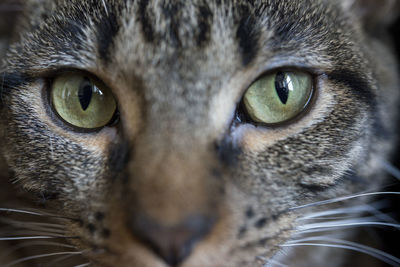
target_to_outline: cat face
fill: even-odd
[[[4,154],[20,189],[45,197],[54,212],[65,217],[66,235],[79,237],[70,241],[84,251],[84,256],[100,266],[245,266],[261,265],[298,231],[304,210],[296,207],[320,200],[362,191],[378,183],[376,162],[389,152],[394,115],[388,115],[397,98],[397,79],[389,51],[380,41],[367,35],[362,16],[354,16],[354,6],[344,1],[74,1],[31,1],[28,9],[35,10],[25,23],[25,31],[7,55],[3,81],[1,119],[6,129]],[[83,109],[79,112],[70,108],[74,105]],[[374,27],[384,27],[376,21]]]

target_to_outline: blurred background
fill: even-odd
[[[2,55],[2,53],[7,45],[7,39],[12,31],[14,27],[16,18],[20,12],[21,10],[21,2],[24,0],[0,0],[0,55]]]

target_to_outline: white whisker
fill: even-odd
[[[400,170],[390,163],[386,161],[382,160],[381,159],[381,163],[384,169],[384,170],[397,179],[400,180]]]
[[[376,210],[376,212],[374,214],[376,218],[381,220],[381,221],[397,224],[399,224],[399,222],[388,214],[384,213],[380,212],[382,211]]]
[[[39,239],[51,239],[55,237],[45,236],[30,236],[28,237],[6,237],[0,238],[0,241],[5,241],[22,240]]]
[[[328,216],[330,217],[325,217],[317,218],[319,217],[313,218],[300,218],[297,220],[310,220],[310,219],[319,221],[336,220],[349,219],[349,216]]]
[[[311,207],[324,205],[334,203],[362,197],[370,196],[385,195],[400,195],[400,192],[371,192],[369,193],[365,193],[347,196],[340,197],[321,201],[311,203],[298,206],[290,208],[291,211],[300,209],[305,208]]]
[[[44,213],[45,212],[40,213],[36,211],[24,209],[25,210],[20,209],[6,208],[0,208],[0,212],[13,213],[27,214],[30,215],[38,216],[52,218],[69,220],[76,221],[78,220],[76,219],[64,216],[54,215],[56,214]]]
[[[66,233],[65,231],[57,230],[50,230],[52,229],[47,230],[44,228],[32,228],[22,227],[18,228],[14,227],[13,229],[9,230],[8,229],[8,233],[12,232],[15,235],[39,235],[65,235]]]
[[[102,0],[103,5],[107,16],[109,15],[108,10],[106,5],[105,0]]]
[[[65,231],[63,225],[44,223],[34,222],[18,221],[10,219],[0,218],[0,222],[1,222],[15,228],[19,230],[28,230],[36,232],[40,232],[48,234],[65,234]]]
[[[71,255],[65,255],[61,257],[56,258],[56,259],[49,262],[45,265],[43,266],[50,266],[48,267],[55,266],[56,263],[66,260],[73,257],[79,256],[79,254],[73,254]]]
[[[62,255],[82,254],[82,252],[58,252],[54,253],[51,253],[38,255],[26,257],[16,260],[2,267],[10,267],[20,263],[23,262],[40,258],[49,257],[55,256]]]
[[[263,258],[262,261],[263,259],[266,263],[262,266],[265,267],[271,267],[275,266],[282,267],[288,267],[288,265],[286,265],[275,260],[271,259],[267,259]]]
[[[64,225],[49,223],[34,222],[28,221],[19,221],[8,219],[0,218],[0,222],[7,224],[13,225],[17,225],[17,226],[21,225],[26,226],[35,226],[49,228],[54,228],[58,230],[60,229],[64,229],[65,227]]]
[[[303,231],[316,229],[323,228],[335,228],[351,226],[351,227],[364,226],[386,226],[395,228],[400,229],[400,224],[386,223],[387,222],[368,221],[372,218],[368,217],[363,218],[346,220],[334,221],[318,223],[314,223],[302,225],[301,224],[298,228],[299,231]]]
[[[332,238],[316,237],[312,237],[310,238],[306,238],[297,240],[289,241],[281,247],[305,246],[320,246],[327,247],[340,248],[347,249],[360,252],[374,257],[386,263],[397,267],[400,263],[400,259],[387,253],[377,249],[367,246],[359,244],[345,240],[336,239]],[[334,244],[324,243],[304,243],[311,241],[331,242]]]
[[[42,227],[37,227],[31,226],[33,227],[21,226],[8,226],[9,230],[11,227],[11,231],[21,232],[25,231],[29,232],[33,232],[37,233],[40,232],[48,234],[52,234],[61,235],[65,234],[65,230],[49,229]],[[41,235],[43,235],[42,233]]]
[[[21,244],[15,246],[1,254],[0,253],[0,258],[4,258],[9,255],[18,250],[19,249],[34,246],[51,246],[62,247],[67,248],[76,249],[76,247],[71,245],[61,243],[44,241],[33,241],[29,242],[25,242]]]
[[[375,213],[377,209],[379,209],[384,207],[387,206],[380,203],[376,206],[368,205],[359,205],[351,207],[334,209],[323,211],[311,213],[298,219],[299,220],[306,220],[333,215],[343,214],[356,213],[366,212]]]
[[[12,234],[14,236],[56,236],[64,236],[65,234],[64,232],[60,233],[61,232],[44,231],[40,230],[20,229],[16,230],[17,229],[11,229],[11,230],[0,232],[1,233],[0,237],[2,235],[8,235]]]
[[[74,266],[75,267],[85,267],[91,265],[91,263],[87,263],[83,264]]]
[[[343,226],[339,227],[332,227],[320,228],[308,230],[300,231],[296,231],[295,234],[298,235],[302,235],[316,233],[321,233],[321,232],[325,233],[334,231],[335,232],[341,230],[339,231],[351,230],[355,230],[353,229],[354,227],[352,226]]]
[[[42,239],[56,239],[60,238],[71,239],[77,238],[77,237],[59,236],[24,236],[22,237],[4,237],[0,238],[0,241],[8,241],[25,240]]]
[[[45,216],[45,215],[35,212],[24,210],[16,209],[4,208],[0,208],[0,211],[7,212],[19,213],[32,215],[41,216]]]

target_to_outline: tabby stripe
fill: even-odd
[[[154,30],[151,23],[147,10],[147,8],[149,4],[149,0],[140,0],[139,3],[138,13],[137,16],[142,26],[142,32],[145,40],[150,43],[153,43],[155,38],[154,35]]]
[[[179,29],[181,26],[181,22],[180,17],[178,14],[180,9],[182,9],[182,4],[178,2],[174,2],[173,1],[165,3],[162,7],[162,10],[164,15],[170,22],[168,35],[172,43],[175,47],[182,47],[182,42],[180,39],[179,33]]]
[[[238,29],[237,27],[236,37],[238,41],[242,59],[242,64],[245,66],[252,62],[252,61],[256,56],[259,46],[259,41],[260,33],[258,27],[256,27],[256,21],[255,17],[251,14],[249,10],[246,9],[246,11],[242,13],[240,19]]]
[[[111,175],[114,175],[122,172],[131,159],[132,153],[132,147],[128,141],[124,140],[120,142],[120,143],[112,145],[109,148],[108,155],[108,161],[109,169],[111,173]]]
[[[225,137],[222,141],[218,141],[214,143],[214,146],[216,154],[218,158],[224,165],[229,166],[236,166],[238,162],[240,156],[243,152],[242,147],[236,145],[229,137]]]
[[[326,191],[337,185],[338,184],[328,185],[310,184],[298,183],[298,187],[299,186],[304,189],[313,193],[317,193]]]
[[[351,182],[349,183],[365,184],[366,181],[357,175],[353,169],[349,169],[341,176],[335,180],[333,184],[312,184],[298,183],[298,186],[302,188],[315,194],[330,190],[341,184]],[[325,174],[329,176],[329,173]]]
[[[23,86],[31,82],[32,80],[31,76],[20,74],[22,73],[2,73],[0,77],[0,109],[4,108],[4,100],[13,89],[22,87]]]
[[[373,108],[372,112],[374,112],[376,107],[376,98],[374,93],[368,82],[360,77],[358,73],[348,69],[338,69],[334,71],[327,74],[329,79],[336,82],[347,86],[351,88],[351,92],[360,99],[368,105]]]
[[[196,43],[198,47],[201,47],[208,43],[210,38],[210,32],[211,26],[213,22],[213,14],[210,9],[209,6],[205,5],[203,6],[199,6],[198,9],[198,24],[199,32],[198,34]]]
[[[113,41],[119,30],[119,25],[115,11],[110,5],[106,5],[107,9],[107,14],[105,14],[106,11],[104,10],[104,14],[105,19],[102,20],[96,27],[96,31],[98,46],[98,51],[101,58],[107,63],[110,59],[110,48],[113,43]]]

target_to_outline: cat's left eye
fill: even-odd
[[[253,122],[269,125],[273,125],[285,122],[291,120],[304,111],[309,103],[313,93],[313,77],[309,73],[301,71],[279,71],[271,73],[265,74],[255,81],[248,89],[243,98],[243,103],[246,114]]]
[[[50,95],[53,107],[58,115],[67,123],[75,127],[85,129],[95,129],[103,127],[109,124],[113,119],[117,109],[116,101],[110,89],[100,82],[90,76],[79,73],[65,73],[67,74],[62,74],[55,78],[52,84]]]

